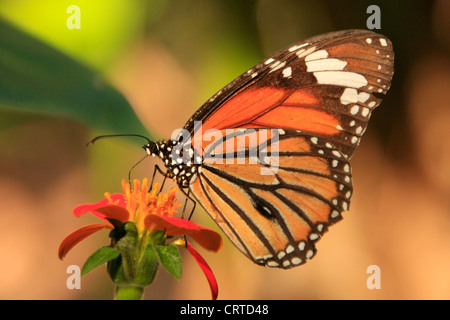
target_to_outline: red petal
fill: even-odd
[[[107,228],[113,229],[113,226],[109,223],[99,223],[97,224],[93,224],[82,227],[76,230],[67,236],[62,242],[59,248],[58,255],[61,261],[69,251],[77,244],[84,239],[96,232],[102,229]]]
[[[203,271],[207,279],[210,286],[212,296],[212,300],[216,300],[218,295],[218,285],[214,275],[210,267],[209,266],[200,254],[191,246],[189,242],[186,242],[187,248],[187,249],[191,254],[197,262]]]
[[[111,206],[123,209],[126,207],[124,196],[123,194],[111,194],[111,200],[117,204],[111,204],[108,199],[105,198],[96,203],[79,205],[72,210],[75,216],[79,217],[89,212],[101,219],[107,221],[106,217],[112,218],[123,222],[128,220],[128,212],[125,220],[116,219],[118,217],[112,217],[118,215],[123,218],[123,213],[118,213],[116,214],[107,209],[106,208],[107,212],[102,212],[97,209]],[[109,217],[107,213],[111,214],[111,217]],[[123,210],[118,209],[119,212]]]
[[[105,198],[95,203],[87,204],[80,205],[74,208],[73,211],[74,215],[78,217],[82,215],[96,210],[97,208],[106,206],[107,205],[117,205],[122,207],[126,207],[124,196],[125,195],[116,193],[117,194],[111,194],[111,200],[116,203],[112,204],[111,204],[107,198]]]
[[[150,215],[145,218],[145,225],[147,229],[156,230],[166,230],[166,235],[173,236],[186,235],[191,237],[200,245],[206,249],[217,252],[221,249],[223,244],[221,236],[216,232],[210,229],[194,223],[188,220],[178,218],[169,216]]]
[[[129,213],[128,210],[122,207],[115,205],[110,205],[102,207],[96,209],[96,212],[98,212],[104,216],[105,218],[118,220],[119,221],[124,222],[128,221],[129,217]]]

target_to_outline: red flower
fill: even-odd
[[[222,240],[219,234],[214,231],[187,220],[181,219],[173,216],[180,204],[175,198],[176,188],[171,188],[168,193],[157,193],[159,185],[155,184],[152,191],[148,192],[148,180],[144,179],[141,185],[136,179],[132,190],[130,184],[122,181],[123,194],[113,194],[105,193],[105,198],[96,203],[79,205],[73,211],[74,215],[78,217],[85,214],[90,213],[105,221],[104,223],[91,224],[78,229],[67,236],[60,245],[58,255],[61,260],[78,243],[95,232],[104,229],[115,229],[118,220],[121,224],[132,220],[136,225],[140,236],[146,235],[155,230],[164,230],[167,236],[188,236],[206,249],[217,252],[222,248]],[[188,250],[199,264],[206,276],[211,288],[213,299],[217,298],[218,289],[216,280],[211,270],[202,257],[192,247],[189,243],[185,243],[181,240],[174,243],[179,245],[184,243]]]

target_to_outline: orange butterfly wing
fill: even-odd
[[[190,179],[189,187],[195,197],[235,245],[247,256],[258,264],[286,268],[302,264],[316,253],[314,244],[331,224],[341,219],[341,212],[348,210],[352,189],[350,159],[359,143],[373,110],[382,101],[378,94],[386,94],[392,79],[394,54],[390,41],[385,37],[367,30],[347,30],[314,37],[279,52],[246,72],[221,90],[203,105],[189,120],[184,127],[201,147],[193,150],[195,157],[204,157],[195,179]],[[246,135],[260,134],[265,127],[279,133],[279,168],[271,174],[261,174],[262,170],[268,170],[269,165],[259,156],[254,163],[239,164],[238,160],[254,151],[264,153],[268,147],[262,142],[240,146],[242,153],[228,154],[224,151],[229,140],[236,137],[224,129],[248,128]],[[203,141],[210,129],[218,129],[227,138],[207,143]],[[217,163],[221,151],[234,159],[234,163]]]
[[[313,257],[316,251],[314,244],[327,229],[329,225],[341,219],[341,212],[348,209],[352,190],[350,166],[347,159],[325,139],[293,130],[278,130],[250,129],[230,134],[223,131],[224,139],[210,144],[205,149],[203,164],[198,176],[190,186],[191,191],[199,202],[240,251],[260,265],[288,268],[302,264],[308,259]],[[234,163],[227,164],[227,149],[224,145],[237,136],[248,139],[242,141],[254,141],[251,136],[258,136],[258,144],[235,144]],[[278,155],[271,159],[266,155],[272,152],[274,148],[278,149]],[[255,154],[254,164],[249,164],[249,154]],[[278,137],[273,135],[278,132]]]

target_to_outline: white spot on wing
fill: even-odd
[[[279,61],[277,62],[271,66],[269,67],[271,67],[271,71],[269,73],[273,72],[285,66],[286,62],[287,61],[279,62]]]
[[[270,261],[266,264],[270,267],[277,267],[280,265],[276,262],[274,261]]]
[[[332,163],[332,167],[337,167],[338,165],[338,161],[337,160],[333,160]]]
[[[317,48],[315,47],[311,47],[307,49],[302,49],[297,52],[296,53],[297,57],[301,59],[302,58],[311,53]]]
[[[363,102],[367,101],[370,97],[370,94],[364,91],[359,93],[356,89],[352,88],[346,88],[341,96],[340,100],[342,104],[346,105],[352,103]]]
[[[381,45],[383,46],[387,46],[387,42],[386,39],[382,38],[379,39]]]
[[[304,250],[306,245],[304,241],[301,241],[298,246],[299,250],[302,251]]]
[[[314,72],[314,76],[315,76],[319,84],[339,85],[340,86],[355,88],[359,88],[367,85],[368,83],[367,79],[363,75],[356,73],[352,72],[338,71],[320,71]]]
[[[333,149],[332,154],[339,158],[341,157],[341,155],[339,151],[335,150],[334,151]]]
[[[367,117],[369,115],[370,109],[365,107],[363,107],[362,110],[361,114],[363,115],[361,116]]]
[[[315,233],[313,233],[309,236],[310,240],[312,240],[313,241],[318,239],[319,237],[319,235]]]
[[[331,214],[331,218],[335,218],[339,216],[340,215],[338,211],[337,210],[333,210]]]
[[[309,43],[305,43],[301,45],[295,45],[288,49],[289,52],[292,52],[297,50],[305,46],[309,45]]]
[[[328,52],[325,50],[320,50],[318,51],[317,51],[307,55],[305,58],[305,60],[306,62],[319,59],[323,59],[328,57]]]
[[[332,58],[328,59],[323,59],[306,62],[307,70],[307,71],[312,72],[319,71],[338,70],[336,71],[343,70],[347,64],[347,62],[342,60]]]
[[[292,74],[292,68],[290,67],[285,68],[282,72],[283,76],[284,77],[290,77]]]
[[[342,207],[344,211],[347,211],[348,209],[348,203],[344,201],[342,204]]]
[[[286,261],[283,261],[282,265],[283,263],[283,267],[288,267],[290,265],[290,261],[288,260],[284,260]]]
[[[358,105],[354,105],[350,110],[350,112],[352,115],[356,115],[357,114],[359,110],[359,106]]]

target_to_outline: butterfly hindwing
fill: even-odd
[[[351,169],[347,159],[333,146],[323,138],[293,130],[279,130],[249,129],[226,135],[225,129],[223,140],[212,143],[205,149],[204,162],[197,179],[190,185],[190,189],[196,198],[225,233],[242,252],[258,264],[276,267],[288,268],[304,263],[308,259],[313,257],[316,251],[314,244],[327,229],[329,225],[341,220],[341,212],[347,210],[352,192]],[[246,144],[232,143],[237,148],[233,149],[234,163],[226,163],[227,155],[227,142],[238,137],[245,138]],[[256,134],[258,141],[256,145],[249,143]],[[279,152],[275,159],[272,152]],[[223,150],[222,155],[217,150]]]

